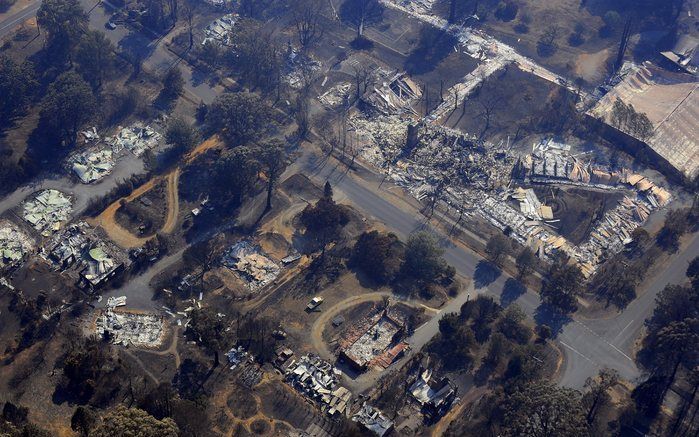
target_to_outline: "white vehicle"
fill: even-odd
[[[324,299],[319,296],[315,296],[309,303],[306,308],[309,312],[315,309],[323,303]]]

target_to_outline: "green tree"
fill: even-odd
[[[567,259],[563,258],[559,258],[554,262],[549,271],[547,278],[542,285],[541,296],[544,302],[553,306],[565,313],[569,313],[574,312],[577,308],[577,296],[582,293],[581,285],[583,282],[583,277],[579,268],[575,265],[569,264]]]
[[[480,295],[475,299],[469,301],[462,305],[460,312],[461,318],[465,321],[472,321],[472,326],[476,340],[482,343],[486,341],[490,335],[492,323],[502,314],[502,308],[492,297]]]
[[[264,132],[269,130],[274,124],[271,109],[257,95],[246,93],[228,93],[218,96],[208,111],[207,120],[213,129],[220,130],[230,147],[258,141]]]
[[[699,256],[696,257],[690,262],[686,271],[686,275],[690,280],[695,292],[699,292]]]
[[[87,81],[92,85],[94,89],[98,89],[102,86],[104,79],[114,71],[116,58],[115,57],[115,50],[113,45],[102,32],[91,30],[84,34],[76,48],[75,59],[78,64],[78,70]]]
[[[539,339],[539,341],[543,342],[549,339],[552,335],[552,331],[551,327],[545,324],[541,324],[543,325],[538,325],[536,328],[536,332]]]
[[[272,206],[272,197],[275,185],[286,166],[287,158],[283,142],[277,139],[273,139],[262,143],[258,148],[257,153],[257,158],[262,166],[267,178],[267,195],[265,212],[271,210]]]
[[[668,376],[665,391],[666,392],[675,380],[680,365],[685,364],[686,367],[691,368],[699,364],[699,360],[697,356],[699,349],[699,319],[695,318],[678,321],[673,321],[660,329],[654,337],[655,340],[650,349],[654,352],[653,358],[653,362],[655,366],[655,372]]]
[[[619,13],[613,10],[608,10],[603,16],[603,20],[605,24],[600,30],[599,32],[601,36],[606,37],[612,36],[617,30],[618,26],[622,23],[622,19]]]
[[[214,367],[219,366],[219,354],[227,344],[229,337],[226,330],[228,327],[224,316],[220,316],[214,308],[204,308],[202,309],[195,309],[191,314],[190,322],[187,328],[189,334],[205,348],[210,353],[214,355]]]
[[[532,334],[530,329],[523,323],[526,319],[526,315],[518,305],[512,304],[504,312],[498,323],[498,330],[502,333],[509,339],[521,344],[526,344],[530,339]]]
[[[508,255],[511,249],[511,244],[509,239],[503,234],[497,233],[490,238],[487,243],[485,249],[486,253],[492,262],[496,264],[499,264],[503,257]]]
[[[390,283],[395,277],[399,271],[403,256],[404,248],[397,236],[392,233],[382,233],[376,230],[362,233],[357,240],[353,248],[350,260],[351,265],[360,269],[378,284],[383,284]]]
[[[279,97],[283,64],[284,59],[283,54],[272,35],[264,28],[262,24],[254,20],[241,20],[235,25],[233,38],[236,43],[233,53],[235,60],[235,66],[242,82],[248,85],[252,89],[259,89],[266,93],[276,90]],[[258,4],[261,0],[249,0]]]
[[[656,240],[659,246],[665,250],[672,251],[676,251],[679,247],[679,240],[689,229],[688,214],[688,210],[684,209],[674,209],[667,213],[664,224],[660,231],[657,235]]]
[[[461,319],[457,313],[447,313],[439,321],[439,333],[432,341],[428,347],[430,351],[434,353],[440,357],[446,369],[450,370],[465,369],[473,362],[473,350],[477,344],[472,330]]]
[[[580,437],[588,434],[579,392],[566,388],[540,382],[526,385],[513,393],[506,400],[503,407],[505,413],[503,435],[507,436],[528,437]]]
[[[182,118],[174,115],[168,122],[165,138],[168,144],[172,144],[177,149],[181,152],[186,152],[192,150],[199,142],[201,138],[198,131],[193,125]]]
[[[494,333],[491,338],[488,347],[486,354],[483,358],[483,363],[494,369],[500,365],[510,349],[510,344],[506,338],[502,333]]]
[[[437,240],[432,234],[423,231],[411,234],[406,245],[405,260],[402,266],[401,271],[402,276],[413,278],[424,283],[431,283],[435,282],[444,274],[447,269],[446,263],[442,257],[444,250],[438,244]]]
[[[224,196],[223,202],[228,205],[237,206],[241,204],[245,196],[251,192],[257,180],[260,167],[259,163],[255,158],[254,152],[249,148],[245,146],[239,146],[230,151],[217,160],[215,170],[216,189]]]
[[[597,416],[600,407],[603,403],[608,402],[609,398],[607,393],[609,389],[613,388],[619,381],[619,375],[617,371],[609,368],[603,368],[596,378],[587,378],[585,385],[587,392],[584,397],[583,400],[587,407],[586,420],[588,424],[592,424]]]
[[[172,419],[168,418],[161,420],[155,418],[144,411],[136,408],[127,408],[120,405],[104,416],[102,422],[90,434],[91,437],[130,437],[134,436],[143,437],[177,437],[179,429]]]
[[[90,407],[86,406],[78,406],[71,418],[71,429],[79,433],[81,437],[87,437],[95,426],[98,419],[97,413]]]
[[[0,55],[0,94],[2,97],[0,100],[0,129],[6,126],[6,123],[12,118],[20,115],[25,112],[29,104],[37,86],[32,64],[28,62],[18,63],[4,55]]]
[[[533,272],[536,262],[536,256],[532,250],[528,247],[524,247],[519,253],[516,259],[516,267],[518,271],[518,277],[521,279],[526,277]]]
[[[541,378],[542,372],[541,360],[535,357],[541,350],[539,345],[527,344],[529,345],[521,345],[514,348],[509,360],[507,366],[504,376],[507,382],[508,389],[513,390],[524,386]]]
[[[309,205],[302,211],[300,219],[308,235],[315,239],[320,246],[322,251],[322,255],[324,255],[327,244],[340,238],[342,230],[349,222],[350,217],[345,207],[337,204],[332,197],[327,195],[320,198],[315,205]]]
[[[89,121],[93,120],[98,109],[96,100],[90,87],[81,76],[74,72],[68,72],[62,74],[50,85],[42,103],[41,117],[48,127],[60,133],[61,139],[70,145],[75,144],[79,130]]]
[[[161,91],[161,96],[169,100],[174,100],[182,94],[185,84],[185,80],[179,67],[175,66],[166,73],[163,79],[163,87]]]
[[[42,2],[37,14],[37,24],[48,33],[47,44],[51,55],[64,59],[70,56],[71,50],[79,41],[81,33],[86,27],[88,23],[88,18],[81,6],[78,0],[47,0]]]
[[[385,8],[378,0],[345,0],[340,7],[339,15],[343,21],[355,27],[357,34],[357,38],[363,38],[364,31],[367,27],[375,25],[382,21]]]

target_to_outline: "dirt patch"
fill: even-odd
[[[258,435],[267,435],[271,431],[272,427],[269,422],[262,419],[258,419],[253,421],[250,425],[250,429],[253,434]]]
[[[512,64],[494,73],[457,108],[444,120],[443,125],[471,134],[489,139],[512,137],[513,138],[522,137],[528,133],[536,131],[540,120],[550,117],[547,110],[550,101],[556,97],[559,87],[552,83],[524,72]]]
[[[314,184],[307,176],[298,173],[289,177],[280,184],[280,188],[290,196],[294,198],[294,195],[304,198],[308,201],[320,198],[323,193],[322,189]]]
[[[118,225],[135,235],[142,237],[152,236],[163,227],[168,213],[167,191],[168,185],[168,180],[160,180],[152,189],[131,200],[123,200],[120,205],[115,214],[115,219]]]
[[[258,241],[263,251],[277,261],[287,256],[290,248],[290,244],[283,234],[268,232],[261,235]]]
[[[535,186],[534,190],[541,201],[552,208],[554,219],[561,221],[553,224],[559,233],[573,243],[577,245],[586,240],[594,224],[609,210],[614,208],[623,197],[624,192],[606,192],[566,187],[547,187]]]
[[[249,390],[236,385],[229,393],[226,403],[230,410],[236,418],[244,420],[252,417],[256,415],[258,411],[258,406],[254,397],[250,396]]]
[[[279,383],[269,383],[261,385],[257,388],[261,398],[269,401],[261,403],[262,413],[269,417],[280,419],[290,423],[294,427],[300,429],[305,429],[312,421],[314,413],[313,408],[288,387]]]
[[[607,62],[610,56],[610,50],[606,48],[602,50],[594,53],[581,53],[577,58],[575,65],[575,75],[582,78],[589,83],[597,83],[602,81],[605,77],[607,73]]]

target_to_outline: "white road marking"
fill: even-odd
[[[561,344],[575,353],[579,355],[591,363],[596,365],[596,363],[586,356],[578,351],[574,348],[564,342],[559,340]]]
[[[632,319],[617,335],[614,339],[616,340],[620,336],[621,336],[624,331],[632,324],[634,320]]]

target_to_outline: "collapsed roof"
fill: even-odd
[[[380,87],[375,87],[364,95],[363,100],[380,112],[386,115],[397,113],[405,111],[414,112],[411,106],[415,101],[419,100],[422,95],[422,91],[419,85],[404,73],[397,73],[392,75],[386,72],[382,72],[382,83]]]
[[[22,212],[23,218],[44,236],[49,236],[60,229],[63,223],[68,220],[72,212],[72,202],[69,196],[55,189],[47,189],[39,192],[30,199],[24,202]]]
[[[114,344],[128,346],[130,345],[148,347],[157,347],[162,343],[164,332],[164,325],[163,316],[152,314],[134,313],[119,311],[109,308],[101,313],[96,320],[96,326],[95,333],[99,336],[103,336],[107,331],[111,336],[111,342]]]
[[[364,403],[360,409],[352,416],[352,420],[359,423],[379,437],[382,437],[391,431],[394,426],[394,422],[389,419],[383,412],[378,409],[373,407],[366,403]]]
[[[114,151],[118,153],[124,148],[128,149],[132,153],[137,156],[141,156],[144,152],[157,146],[162,137],[161,134],[148,125],[143,126],[141,123],[136,123],[131,126],[124,128],[120,127],[116,136],[107,139],[106,142],[112,146]]]
[[[231,269],[237,273],[240,278],[244,280],[250,289],[256,290],[266,285],[274,280],[279,274],[281,270],[279,266],[266,256],[262,252],[260,247],[247,240],[242,240],[233,245],[224,254],[222,258],[222,264]]]
[[[237,14],[230,13],[232,14],[227,14],[211,22],[204,30],[205,37],[202,44],[212,41],[229,47],[232,43],[232,30],[238,19]]]
[[[115,164],[112,150],[106,148],[104,149],[96,149],[90,150],[77,154],[70,158],[71,169],[83,183],[87,184],[98,181],[109,174],[112,170]]]
[[[47,246],[49,249],[46,255],[47,259],[54,263],[56,268],[65,272],[69,269],[77,275],[81,286],[86,286],[93,289],[99,287],[120,270],[130,263],[128,255],[110,241],[102,238],[97,229],[90,227],[86,222],[80,222],[69,225],[63,232],[56,235]]]
[[[314,355],[303,355],[298,361],[294,361],[286,368],[286,379],[288,383],[311,399],[319,403],[322,409],[330,415],[340,414],[344,415],[348,414],[352,393],[347,389],[339,385],[336,375],[337,370],[329,363]]]
[[[0,223],[0,269],[17,266],[32,249],[33,244],[29,236],[20,230],[19,227],[10,221],[2,220]]]

